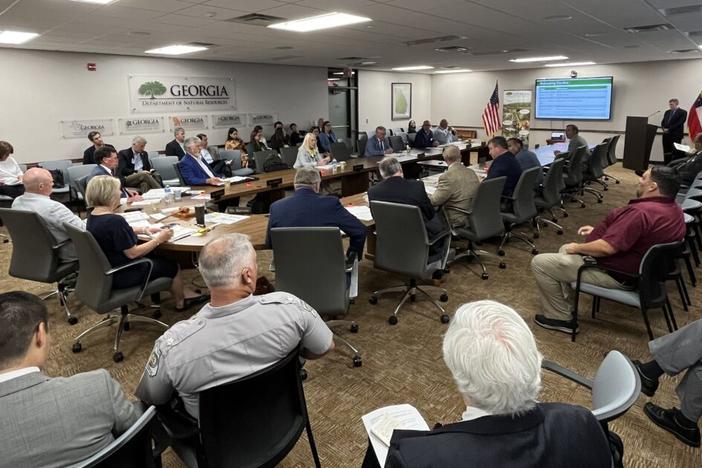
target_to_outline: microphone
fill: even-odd
[[[656,111],[651,114],[646,117],[649,118],[657,114],[662,112],[662,110],[658,110]]]

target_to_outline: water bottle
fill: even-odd
[[[170,185],[166,185],[164,189],[164,198],[163,200],[165,205],[170,205],[174,200],[173,193],[171,188]]]

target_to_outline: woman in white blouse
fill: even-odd
[[[322,157],[320,154],[318,149],[316,136],[312,132],[308,132],[305,136],[303,141],[298,151],[297,157],[293,167],[296,169],[303,167],[311,167],[328,164],[330,161],[330,157]]]
[[[12,198],[16,198],[24,193],[24,186],[22,181],[23,173],[19,165],[14,158],[10,156],[15,151],[9,142],[4,141],[0,141],[0,195],[8,196]]]

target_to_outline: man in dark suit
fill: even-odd
[[[67,377],[49,377],[43,371],[49,356],[50,346],[47,308],[40,299],[30,293],[15,291],[0,294],[0,412],[3,422],[0,426],[0,450],[3,466],[25,467],[32,466],[52,467],[73,466],[99,452],[135,423],[141,413],[140,407],[128,401],[119,385],[104,368]]]
[[[356,253],[358,259],[362,258],[367,229],[358,219],[344,208],[337,197],[319,195],[321,177],[318,170],[313,167],[302,167],[296,171],[294,182],[295,191],[294,195],[277,201],[271,205],[266,242],[267,248],[272,248],[270,230],[277,227],[326,227],[333,226],[338,227],[350,237],[350,243],[347,255],[352,252]]]
[[[438,146],[439,142],[434,139],[434,135],[432,131],[432,127],[429,120],[424,120],[422,127],[417,133],[414,140],[414,147],[420,149],[434,147]]]
[[[96,150],[104,146],[114,149],[112,145],[107,144],[103,142],[100,132],[94,131],[88,132],[88,139],[94,144],[89,147],[84,151],[83,158],[83,165],[92,164],[96,164],[94,157],[94,154]]]
[[[177,156],[180,161],[184,157],[186,153],[186,149],[184,145],[185,137],[185,130],[181,127],[176,127],[174,130],[174,139],[166,145],[165,152],[166,156]]]
[[[126,186],[137,187],[140,193],[144,193],[153,188],[160,188],[161,185],[152,174],[152,168],[149,160],[148,153],[144,150],[147,142],[143,137],[138,136],[133,139],[131,147],[120,151],[118,154],[118,166],[116,171],[116,175],[125,181]]]
[[[460,422],[445,425],[430,431],[394,430],[385,467],[399,468],[422,467],[461,468],[467,466],[541,468],[561,467],[580,468],[609,468],[613,465],[610,448],[602,427],[591,412],[582,407],[566,404],[537,402],[541,384],[541,357],[532,333],[520,315],[511,308],[493,301],[478,301],[460,306],[452,319],[443,341],[444,361],[451,372],[466,406]]]
[[[116,170],[120,161],[114,148],[103,146],[95,152],[95,160],[97,165],[93,170],[86,178],[85,183],[86,187],[92,178],[97,176],[106,175],[116,177],[120,180],[121,188],[121,198],[127,198],[129,202],[138,201],[143,200],[137,191],[126,187],[124,178],[119,177]]]
[[[668,101],[670,109],[665,112],[661,124],[661,128],[663,132],[662,140],[665,165],[678,157],[685,156],[676,151],[674,147],[674,143],[681,143],[684,133],[684,126],[687,119],[687,111],[678,107],[679,103],[678,99],[673,98]]]

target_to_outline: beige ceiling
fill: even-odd
[[[702,40],[702,0],[320,0],[119,0],[105,7],[64,0],[0,0],[0,30],[6,29],[38,32],[42,36],[18,48],[132,55],[142,55],[145,50],[175,43],[203,42],[215,44],[209,50],[184,57],[198,59],[324,66],[344,66],[354,61],[342,57],[361,57],[378,63],[371,68],[388,69],[392,67],[421,64],[443,67],[457,66],[479,70],[495,70],[535,66],[509,63],[508,59],[523,56],[563,54],[575,61],[591,60],[601,63],[646,61],[702,57],[702,51],[676,53],[671,51],[695,48]],[[339,11],[367,16],[373,19],[372,23],[302,34],[225,21],[253,12],[291,19],[329,12]],[[624,28],[662,23],[670,24],[668,31],[629,33]],[[451,35],[458,38],[448,41],[410,46],[405,42]],[[435,47],[465,46],[471,53],[437,52]],[[698,6],[667,15],[661,9]]]

